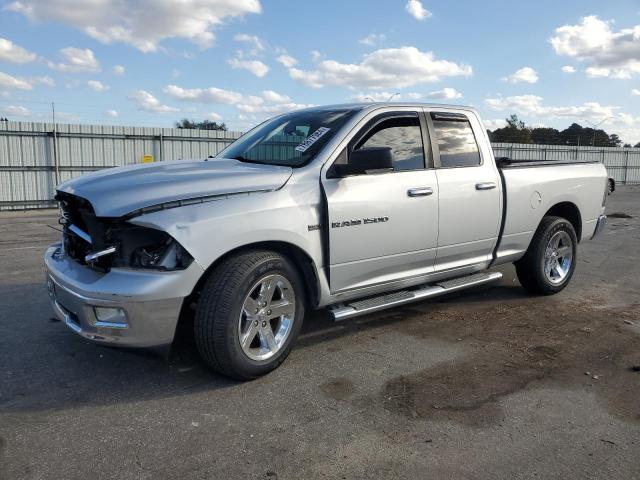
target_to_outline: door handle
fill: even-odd
[[[477,183],[475,187],[477,191],[478,190],[490,190],[496,188],[497,186],[495,182],[483,182],[481,183]]]
[[[433,194],[433,189],[430,187],[418,187],[414,188],[410,188],[407,192],[408,197],[413,197],[428,196]]]

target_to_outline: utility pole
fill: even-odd
[[[581,118],[586,122],[592,127],[593,131],[592,142],[592,146],[595,146],[595,139],[596,131],[597,127],[604,123],[604,122],[609,119],[613,117],[612,116],[608,116],[604,118],[599,122],[598,123],[594,123],[589,120],[585,118]]]

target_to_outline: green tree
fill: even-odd
[[[620,147],[621,146],[623,142],[622,141],[617,134],[611,134],[609,137],[609,145],[606,146]]]
[[[531,134],[531,130],[527,127],[523,121],[519,119],[517,115],[513,114],[508,118],[506,119],[507,125],[506,127],[500,128],[493,131],[490,136],[490,140],[493,142],[508,143],[533,143]]]
[[[531,136],[534,144],[559,145],[563,144],[563,140],[558,130],[554,128],[546,127],[539,127],[531,130]]]
[[[198,122],[199,121],[191,120],[185,118],[180,121],[175,123],[175,127],[179,129],[189,129],[206,130],[210,130],[227,131],[227,126],[223,123],[218,124],[217,122],[206,120]]]

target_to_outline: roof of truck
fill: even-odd
[[[309,107],[303,110],[313,111],[324,110],[373,110],[379,108],[392,106],[399,107],[416,107],[439,108],[452,109],[475,112],[474,108],[469,106],[442,104],[416,102],[361,102],[357,103],[347,103],[341,104],[321,105]]]

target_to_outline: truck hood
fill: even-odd
[[[169,202],[230,194],[277,190],[285,184],[292,174],[292,169],[287,167],[246,163],[231,159],[216,158],[207,161],[203,160],[188,161],[184,160],[170,161],[105,169],[66,182],[58,187],[58,191],[75,195],[90,201],[97,217],[119,217],[141,209]]]

